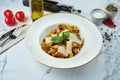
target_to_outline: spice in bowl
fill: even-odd
[[[118,10],[119,9],[115,6],[113,5],[109,5],[106,7],[106,11],[107,10],[111,12],[117,12]]]
[[[117,14],[119,10],[118,6],[119,7],[118,5],[114,3],[111,3],[107,5],[105,9],[106,12],[109,18],[113,19]]]

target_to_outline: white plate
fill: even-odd
[[[102,46],[102,37],[100,32],[96,25],[95,25],[91,22],[89,20],[77,15],[66,13],[55,13],[57,14],[53,14],[45,16],[39,19],[32,24],[26,35],[25,39],[25,43],[27,48],[30,52],[30,54],[34,59],[43,64],[51,67],[65,69],[69,68],[73,68],[81,66],[89,62],[95,58],[98,54]],[[47,54],[41,49],[41,45],[40,44],[44,36],[51,30],[56,27],[52,26],[52,25],[59,24],[61,23],[66,23],[75,25],[79,28],[81,33],[85,40],[84,46],[78,54],[72,58],[66,59],[62,59],[53,57]]]

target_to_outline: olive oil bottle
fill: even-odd
[[[42,17],[43,15],[44,17],[44,4],[43,0],[31,0],[29,1],[31,12],[31,17],[33,21],[34,21]]]

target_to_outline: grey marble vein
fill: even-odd
[[[120,76],[120,64],[119,66],[120,62],[120,51],[119,53],[120,49],[120,46],[119,48],[120,43],[119,40],[120,40],[118,37],[114,43],[113,42],[111,43],[115,46],[110,49],[110,47],[107,47],[105,51],[106,51],[105,54],[106,55],[105,60],[106,70],[105,68],[106,72],[106,75],[103,80],[119,80],[120,78],[119,74]]]
[[[45,76],[51,73],[52,69],[53,68],[48,68],[50,69],[47,69],[45,73],[43,75],[40,80],[44,80]]]
[[[4,71],[5,67],[7,63],[7,55],[6,53],[5,57],[2,62],[3,62],[3,65],[1,71],[0,70],[1,76]]]

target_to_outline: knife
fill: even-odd
[[[13,33],[16,28],[13,29],[4,34],[0,36],[0,42],[5,39],[5,38],[9,36]],[[26,26],[26,24],[21,24],[23,25],[19,25],[22,27]]]
[[[13,29],[11,30],[6,33],[2,35],[1,34],[0,41],[1,41],[12,34],[15,29]]]

